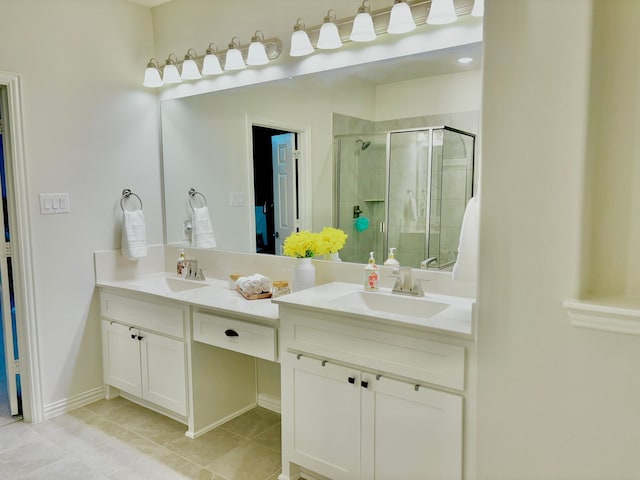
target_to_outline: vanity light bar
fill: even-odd
[[[178,71],[182,71],[184,62],[191,60],[195,61],[198,70],[201,72],[206,53],[202,55],[197,55],[194,49],[190,48],[185,56],[185,60],[178,60],[175,54],[170,54],[166,64],[160,65],[153,57],[149,62],[145,71],[145,77],[142,85],[153,88],[160,87],[167,83],[162,80],[161,72],[164,72],[164,67],[168,64],[175,66]],[[282,51],[283,43],[278,37],[263,39],[259,39],[264,46],[267,58],[271,60],[278,58]],[[242,57],[247,58],[251,43],[241,45],[235,45],[236,49],[240,50]],[[228,49],[223,50],[216,50],[211,53],[218,58],[218,61],[225,59]],[[179,83],[183,78],[181,80],[173,83]],[[211,51],[210,47],[206,50]]]
[[[431,8],[431,4],[439,0],[408,0],[405,2],[409,5],[414,20],[417,25],[426,24],[428,14]],[[392,8],[393,4],[386,8],[369,12],[373,20],[374,30],[377,35],[386,34]],[[357,15],[344,19],[337,19],[333,21],[337,28],[341,39],[343,43],[352,42],[350,35],[352,31],[354,21]],[[305,29],[313,45],[317,43],[322,24],[319,24]],[[468,3],[455,8],[456,16],[466,15],[472,12],[473,2],[469,1]]]
[[[357,13],[367,12],[372,19],[375,36],[370,36],[371,41],[381,34],[388,34],[388,27],[392,8],[397,3],[405,3],[409,6],[414,22],[418,25],[429,23],[428,18],[433,5],[441,6],[445,3],[450,4],[453,0],[397,0],[387,8],[369,12],[368,7],[368,1],[364,0]],[[345,43],[355,41],[350,38],[357,14],[345,19],[337,19],[328,13],[323,23],[309,28],[305,28],[303,20],[299,18],[294,28],[294,35],[306,35],[309,40],[306,49],[290,56],[302,56],[316,52],[309,43],[315,44],[319,49],[318,42],[323,25],[330,23],[331,27],[337,29],[338,37],[334,39],[336,44],[340,42]],[[195,50],[189,48],[185,60],[179,61],[174,54],[172,59],[162,66],[158,64],[155,59],[151,59],[146,68],[143,85],[149,87],[160,87],[167,83],[160,75],[166,65],[171,65],[170,70],[174,68],[181,70],[184,62],[193,59],[201,72],[205,55],[199,56],[189,54]],[[481,16],[484,12],[484,0],[469,0],[463,5],[455,7],[455,17],[447,21],[453,21],[460,15],[472,14],[474,16]],[[268,59],[272,60],[280,56],[283,45],[279,38],[260,39],[256,32],[252,38],[252,42],[257,41],[263,43]],[[249,57],[250,44],[236,46],[241,52],[243,58]],[[226,58],[228,50],[214,52],[219,59]],[[247,64],[252,65],[264,64],[264,61],[255,61]],[[180,79],[171,83],[178,83],[184,79]],[[252,51],[251,59],[255,58]],[[198,78],[194,74],[192,78]]]

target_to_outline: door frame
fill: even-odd
[[[245,118],[246,136],[246,160],[249,198],[250,212],[250,222],[248,235],[252,238],[251,244],[255,252],[255,211],[254,207],[255,202],[253,164],[253,139],[252,126],[257,126],[296,133],[298,142],[297,149],[299,153],[297,166],[298,174],[298,187],[297,191],[299,208],[298,213],[298,225],[300,230],[312,230],[311,207],[312,170],[310,162],[310,149],[311,127],[291,124],[263,117],[254,116],[247,114]]]
[[[21,78],[19,74],[0,71],[0,85],[6,86],[8,111],[4,113],[6,127],[4,137],[7,141],[5,145],[5,163],[7,170],[7,187],[9,218],[12,225],[12,231],[14,295],[16,310],[16,323],[20,361],[20,369],[23,415],[24,421],[36,423],[44,419],[42,396],[35,299],[35,290],[33,270],[33,252],[30,222],[26,159],[23,126],[23,108]]]

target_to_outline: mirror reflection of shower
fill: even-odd
[[[389,247],[397,247],[396,257],[401,265],[419,268],[422,262],[430,258],[428,268],[441,269],[451,267],[456,259],[462,218],[466,204],[472,194],[474,166],[475,135],[449,127],[441,126],[335,136],[336,174],[336,225],[349,234],[349,240],[340,255],[344,261],[363,263],[372,249],[379,264],[386,258]]]

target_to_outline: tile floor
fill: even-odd
[[[280,438],[280,416],[274,412],[258,407],[193,440],[184,436],[186,426],[121,398],[102,400],[69,413],[38,424],[15,423],[0,427],[0,479],[5,480],[108,480],[190,479],[201,480],[276,480],[281,468]]]

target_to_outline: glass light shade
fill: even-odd
[[[226,54],[225,64],[224,69],[225,71],[236,70],[241,70],[246,68],[246,65],[242,57],[240,50],[236,48],[229,48]]]
[[[168,64],[164,66],[163,73],[163,84],[170,84],[181,83],[181,78],[177,68],[174,64]]]
[[[394,4],[391,11],[389,24],[387,30],[388,33],[393,34],[403,34],[415,30],[416,26],[411,10],[408,4],[403,1]]]
[[[324,22],[321,27],[318,41],[316,45],[318,49],[336,49],[342,47],[342,42],[338,30],[337,26],[332,22]]]
[[[357,42],[366,42],[375,40],[376,36],[371,15],[367,12],[362,12],[357,14],[354,20],[352,31],[350,35],[350,40]]]
[[[427,24],[438,25],[446,24],[455,22],[457,18],[454,5],[453,0],[432,0],[428,16],[426,22]]]
[[[160,74],[158,70],[155,66],[148,66],[145,71],[143,83],[143,86],[154,88],[162,86],[163,84]]]
[[[182,80],[194,80],[202,78],[196,63],[193,59],[185,59],[183,63],[182,68],[181,76]]]
[[[297,30],[292,33],[291,39],[291,43],[290,56],[295,57],[304,56],[313,53],[314,49],[307,34],[304,30]]]
[[[264,44],[259,41],[252,41],[249,47],[246,61],[247,65],[257,66],[260,65],[265,65],[269,63],[269,61]]]
[[[483,17],[484,15],[484,0],[474,0],[474,3],[472,8],[471,15],[477,17]]]
[[[218,58],[216,54],[210,53],[212,54],[207,54],[204,58],[203,62],[202,75],[213,75],[222,74],[223,72]]]

